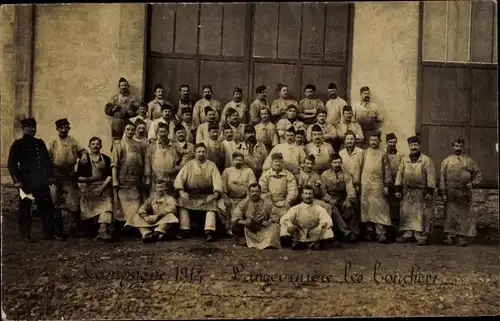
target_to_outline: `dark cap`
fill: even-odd
[[[304,130],[300,129],[296,131],[295,130],[295,135],[299,135],[306,136],[306,134]]]
[[[183,125],[179,124],[177,124],[174,129],[174,133],[175,133],[181,130],[186,130],[186,129]]]
[[[20,119],[20,123],[22,127],[26,127],[35,126],[37,123],[35,119],[33,118],[26,118],[21,120]]]
[[[208,127],[209,132],[210,131],[214,129],[218,130],[219,128],[217,124],[218,123],[212,122],[211,121]]]
[[[287,132],[295,133],[296,131],[294,127],[292,126],[291,126],[287,128],[286,131]]]
[[[454,138],[453,144],[455,143],[464,144],[464,139],[460,138],[456,138],[455,140]]]
[[[369,137],[378,137],[380,140],[381,136],[381,133],[377,131],[375,132],[373,132],[369,134]]]
[[[328,86],[328,89],[337,89],[337,85],[336,84],[332,82],[332,84],[331,82]]]
[[[312,89],[313,92],[317,91],[316,90],[316,86],[312,84],[308,84],[304,87],[304,91],[308,89]]]
[[[392,140],[393,139],[397,139],[396,135],[394,133],[390,133],[386,135],[386,141]]]
[[[216,111],[214,109],[209,106],[206,106],[204,109],[204,111],[205,115],[209,113],[208,112],[212,111]]]
[[[415,143],[420,143],[420,138],[417,136],[412,136],[407,139],[408,144]]]
[[[283,156],[282,153],[274,153],[271,155],[271,159],[274,160],[283,160]]]
[[[318,124],[314,124],[311,129],[312,132],[323,132],[322,128]]]
[[[126,126],[130,125],[134,127],[134,128],[138,126],[133,122],[129,120],[129,121],[126,122],[125,126]]]
[[[348,105],[345,105],[344,107],[343,105],[342,112],[349,111],[353,111],[352,107]]]
[[[60,119],[56,121],[55,122],[56,127],[58,128],[65,125],[69,125],[69,122],[67,118],[64,118]]]
[[[236,87],[233,89],[233,93],[239,92],[237,93],[243,93],[242,88],[238,87]]]
[[[142,124],[147,124],[141,119],[139,118],[135,120],[135,125],[138,126]]]
[[[332,161],[335,160],[340,159],[342,160],[341,156],[337,153],[333,153],[330,157],[331,162]]]
[[[166,103],[161,106],[161,111],[166,110],[172,110],[172,106],[170,104]]]
[[[312,162],[313,163],[315,163],[316,159],[317,158],[313,155],[312,154],[308,155],[305,159],[306,160],[308,160]]]

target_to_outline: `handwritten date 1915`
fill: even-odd
[[[175,280],[179,282],[200,282],[200,284],[203,280],[204,275],[204,268],[201,266],[196,266],[190,267],[182,266],[180,267],[176,267],[175,270]]]

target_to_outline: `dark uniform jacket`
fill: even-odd
[[[43,140],[29,136],[23,136],[12,144],[9,155],[8,162],[8,168],[14,183],[19,182],[23,183],[23,191],[26,193],[31,193],[34,189],[50,185],[49,182],[53,177],[53,166],[52,161],[46,146]]]

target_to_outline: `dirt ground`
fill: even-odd
[[[9,320],[28,319],[149,319],[233,318],[365,316],[484,315],[495,315],[499,313],[499,246],[480,241],[465,248],[434,244],[427,247],[419,247],[414,244],[393,244],[363,243],[333,247],[323,251],[294,251],[287,249],[260,251],[237,246],[228,238],[209,245],[199,238],[158,244],[144,244],[138,239],[131,238],[115,243],[103,244],[90,239],[69,239],[64,243],[53,241],[41,241],[40,224],[35,220],[33,238],[37,241],[29,245],[18,239],[13,216],[4,216],[2,230],[2,306]],[[438,242],[439,235],[435,235],[431,241]]]

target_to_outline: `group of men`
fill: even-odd
[[[41,214],[46,239],[64,239],[61,209],[71,214],[71,235],[79,236],[82,231],[82,220],[98,227],[97,239],[112,240],[116,229],[138,228],[144,242],[166,240],[171,236],[182,239],[190,236],[192,217],[203,216],[206,241],[216,240],[215,231],[220,228],[224,234],[233,236],[242,244],[259,249],[282,247],[320,249],[335,236],[340,240],[354,243],[361,238],[389,243],[388,233],[391,228],[399,230],[397,242],[416,241],[418,245],[427,245],[427,234],[432,226],[434,192],[437,187],[436,173],[432,160],[421,152],[419,136],[408,137],[410,153],[404,156],[397,149],[397,137],[392,133],[386,135],[387,151],[380,149],[382,116],[378,107],[370,101],[369,87],[361,87],[361,102],[351,107],[339,96],[334,82],[328,85],[329,100],[324,103],[315,97],[315,85],[305,85],[303,99],[298,102],[290,98],[287,85],[279,85],[276,91],[279,98],[268,104],[266,86],[257,87],[255,100],[247,108],[240,88],[234,88],[233,99],[222,108],[220,102],[214,99],[211,85],[202,86],[203,98],[194,103],[190,99],[189,85],[181,85],[178,103],[172,104],[165,99],[165,90],[160,84],[154,87],[155,99],[148,104],[139,103],[129,92],[129,83],[122,77],[118,84],[120,91],[105,105],[105,113],[112,118],[112,139],[111,158],[101,152],[102,140],[96,136],[90,139],[87,150],[68,134],[71,126],[66,118],[55,121],[58,134],[46,146],[42,140],[34,138],[37,122],[31,118],[21,121],[24,136],[13,143],[9,157],[9,169],[15,184],[20,189],[19,228],[23,239],[31,240],[31,204],[34,199]],[[438,191],[446,203],[445,244],[467,245],[466,236],[475,236],[475,218],[469,210],[471,191],[481,180],[481,173],[473,160],[463,153],[464,143],[461,138],[453,142],[453,154],[442,162]]]

